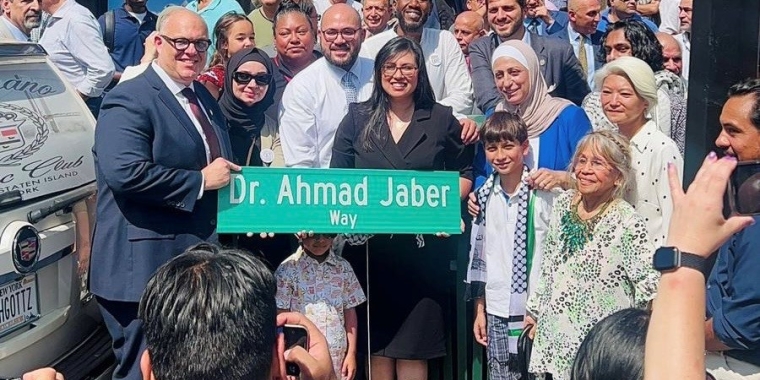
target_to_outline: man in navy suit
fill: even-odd
[[[604,55],[598,54],[601,48],[601,38],[604,33],[597,29],[601,16],[601,4],[600,0],[569,0],[568,5],[569,22],[563,29],[555,31],[554,36],[567,41],[573,46],[573,50],[580,63],[588,82],[589,86],[593,88],[593,73],[606,63],[602,60],[598,59]]]
[[[469,45],[472,80],[476,104],[481,111],[488,115],[503,98],[496,86],[491,66],[491,57],[496,47],[504,41],[512,39],[522,40],[531,46],[538,56],[543,76],[553,95],[567,99],[579,105],[590,91],[579,63],[570,44],[557,38],[540,36],[528,32],[523,23],[526,4],[526,0],[487,0],[486,5],[488,22],[494,33],[479,38]]]
[[[149,279],[158,267],[198,242],[216,240],[217,190],[229,183],[231,170],[240,169],[228,161],[232,155],[224,117],[215,100],[195,79],[206,64],[206,52],[210,45],[204,21],[195,13],[180,7],[171,7],[163,10],[154,43],[157,49],[157,59],[139,76],[114,88],[104,99],[95,133],[94,153],[98,191],[96,224],[92,246],[90,288],[97,297],[105,323],[112,337],[117,366],[113,375],[113,379],[141,379],[139,359],[144,347],[141,324],[137,317],[138,303]]]

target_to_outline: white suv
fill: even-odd
[[[95,175],[91,150],[93,140],[95,121],[80,97],[48,60],[44,51],[39,45],[2,43],[0,47],[0,378],[16,378],[26,371],[40,367],[53,366],[70,380],[86,378],[109,364],[111,352],[110,339],[102,323],[96,303],[85,288],[89,258],[90,234],[94,212]]]

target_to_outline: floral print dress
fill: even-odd
[[[619,310],[631,307],[645,307],[655,296],[659,273],[652,268],[653,247],[648,238],[646,224],[630,205],[621,199],[613,200],[593,229],[593,236],[577,253],[569,254],[562,224],[563,215],[575,209],[577,191],[569,190],[558,196],[554,203],[554,212],[546,238],[540,277],[537,289],[528,299],[527,310],[538,319],[529,370],[533,373],[551,373],[555,380],[568,380],[576,352],[586,335],[597,322]]]

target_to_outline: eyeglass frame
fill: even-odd
[[[320,31],[327,42],[333,42],[337,39],[339,35],[342,36],[344,41],[349,42],[356,40],[356,38],[359,32],[362,31],[362,28],[352,29],[354,28],[344,28],[339,30],[338,29],[334,29],[320,30]],[[335,31],[336,33],[334,37],[330,38],[327,33],[329,31]],[[346,37],[345,32],[347,31],[352,31],[352,34],[348,37]]]
[[[172,46],[175,50],[180,51],[184,51],[188,49],[192,44],[196,51],[200,53],[206,53],[211,46],[212,42],[210,39],[200,39],[192,40],[184,37],[172,38],[162,34],[159,34],[159,36]],[[182,48],[177,47],[177,43],[183,41],[181,40],[187,41],[188,46]],[[197,44],[200,42],[205,42],[207,45],[205,49],[200,49]]]
[[[419,70],[419,67],[415,65],[416,66],[408,65],[404,65],[398,66],[394,64],[390,64],[386,63],[381,66],[381,73],[384,77],[388,78],[392,78],[396,73],[396,72],[400,71],[402,75],[406,77],[410,77]],[[405,69],[409,69],[412,71],[407,74],[403,73]],[[393,65],[393,70],[394,71],[390,72],[390,65]]]

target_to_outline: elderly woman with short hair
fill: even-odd
[[[653,71],[643,60],[631,57],[621,57],[609,63],[596,72],[595,82],[599,92],[603,111],[606,117],[617,125],[619,132],[630,140],[632,164],[635,172],[634,184],[625,197],[645,219],[650,240],[656,248],[664,244],[673,207],[667,179],[667,163],[673,163],[681,174],[684,163],[675,142],[661,131],[653,120],[647,117],[651,110],[657,107],[658,91]]]
[[[545,242],[538,287],[528,299],[526,325],[535,325],[535,337],[529,369],[532,373],[551,374],[555,380],[568,380],[574,357],[585,336],[597,322],[619,310],[631,307],[643,307],[654,297],[659,274],[652,268],[651,260],[653,248],[648,239],[644,221],[622,197],[633,179],[629,142],[623,135],[609,131],[598,131],[583,137],[571,162],[571,171],[576,179],[576,189],[569,190],[558,196],[554,203],[553,214]]]

